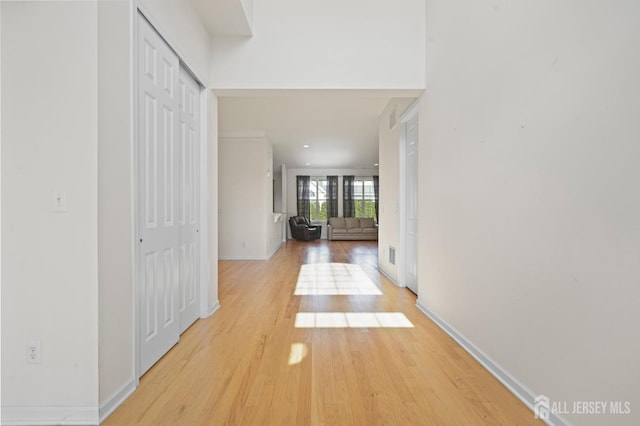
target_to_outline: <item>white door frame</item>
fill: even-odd
[[[399,210],[398,214],[399,226],[399,246],[400,250],[397,254],[398,274],[398,282],[402,287],[407,287],[407,264],[406,260],[407,246],[407,196],[406,198],[407,187],[406,183],[407,177],[406,169],[407,165],[406,156],[406,128],[407,122],[418,114],[419,108],[418,100],[416,100],[402,115],[399,121],[401,127],[400,132],[399,155]]]
[[[133,273],[134,283],[132,287],[133,311],[133,361],[135,376],[135,387],[139,384],[140,373],[139,323],[138,294],[139,276],[140,272],[138,268],[140,255],[138,242],[140,233],[138,222],[137,192],[138,186],[138,151],[137,147],[139,131],[138,112],[138,25],[139,14],[148,21],[160,36],[178,56],[180,63],[192,76],[200,86],[199,98],[200,104],[200,185],[200,272],[199,277],[200,317],[204,318],[212,314],[209,306],[210,294],[210,250],[208,234],[209,230],[209,211],[208,150],[208,92],[205,80],[199,76],[179,52],[158,23],[144,9],[137,1],[132,1],[131,6],[131,14],[130,27],[131,31],[130,46],[131,56],[130,60],[131,68],[130,74],[131,88],[131,125],[132,191],[132,203],[133,209],[131,219],[134,232],[133,249]]]

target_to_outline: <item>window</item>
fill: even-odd
[[[310,221],[327,221],[327,181],[326,177],[311,177],[309,189],[310,205]]]
[[[373,178],[356,178],[354,181],[354,197],[355,217],[360,218],[376,218],[375,209],[375,196],[374,191]]]

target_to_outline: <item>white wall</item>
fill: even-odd
[[[380,116],[379,125],[379,173],[380,177],[379,184],[379,228],[378,239],[379,243],[378,264],[380,269],[397,284],[398,280],[398,266],[402,255],[399,244],[399,225],[400,187],[399,175],[400,171],[399,154],[402,126],[400,122],[401,116],[415,100],[414,98],[396,98],[391,100]],[[389,261],[389,247],[396,247],[396,263],[392,265]],[[393,113],[396,118],[396,126],[390,129],[390,117]]]
[[[2,53],[2,77],[4,81],[2,120],[11,124],[2,128],[4,157],[2,170],[3,244],[12,254],[2,257],[3,298],[2,421],[94,424],[123,400],[135,387],[132,256],[131,103],[130,59],[132,6],[128,0],[105,2],[2,2],[2,35],[4,39]],[[163,1],[144,6],[147,14],[203,81],[209,76],[209,39],[196,16],[184,5]],[[212,270],[208,305],[212,311],[217,305],[217,215],[211,212]],[[42,339],[43,364],[35,366],[25,364],[25,342],[31,339]],[[53,188],[67,189],[69,212],[51,213]],[[216,206],[217,172],[216,126],[213,126],[209,156],[214,159],[210,174],[214,185],[211,205]],[[214,125],[218,113],[214,107]]]
[[[99,344],[99,388],[100,414],[102,418],[124,397],[135,388],[134,320],[133,316],[134,294],[133,246],[132,141],[130,61],[131,34],[130,23],[131,8],[128,0],[98,2],[98,202]]]
[[[640,226],[639,168],[640,64],[640,3],[620,0],[607,2],[567,0],[563,1],[477,3],[434,0],[428,3],[427,92],[421,100],[420,141],[420,220],[419,303],[446,321],[535,394],[544,394],[556,401],[599,400],[631,401],[632,415],[614,417],[569,415],[565,418],[577,424],[638,424],[640,420],[640,309]]]
[[[213,37],[212,42],[212,65],[211,84],[215,89],[280,88],[411,89],[424,88],[425,2],[421,0],[407,0],[400,2],[391,2],[384,0],[354,0],[347,2],[336,0],[317,2],[303,2],[296,0],[255,1],[253,8],[253,37]]]
[[[249,26],[251,29],[253,26],[253,5],[254,1],[252,0],[241,0],[241,3],[246,15]]]
[[[286,212],[288,208],[288,177],[289,173],[286,165],[284,164],[280,165],[281,171],[281,184],[282,198],[281,203],[279,208],[279,212],[285,213],[282,219],[282,224],[281,231],[282,241],[286,243],[288,232],[288,216]]]
[[[274,193],[273,194],[274,198],[273,205],[273,210],[276,212],[282,210],[282,170],[273,169],[275,170],[273,180],[273,189]]]
[[[288,198],[288,177],[289,173],[286,165],[284,164],[280,165],[281,171],[281,192],[282,194],[281,199],[281,203],[278,207],[278,211],[282,212],[286,212],[288,204],[287,202]]]
[[[277,217],[273,214],[274,187],[273,146],[267,139],[266,177],[264,186],[265,194],[265,210],[264,214],[266,223],[265,257],[269,258],[275,253],[282,243],[282,235],[281,231],[283,218]]]
[[[22,419],[26,425],[38,417],[52,422],[98,423],[98,183],[97,20],[97,5],[92,2],[5,2],[0,3],[2,10],[2,151],[2,419],[4,423]],[[26,364],[26,342],[38,338],[42,344],[42,364]],[[53,189],[66,190],[67,212],[53,212]]]
[[[287,221],[289,217],[297,215],[297,176],[325,177],[328,176],[338,176],[338,208],[339,216],[342,217],[343,211],[343,176],[348,175],[352,175],[358,177],[369,177],[379,175],[378,169],[333,169],[293,168],[287,170]],[[322,227],[322,238],[326,238],[326,222]],[[289,226],[287,222],[287,231],[288,238],[291,238]]]
[[[283,166],[279,167],[274,167],[273,192],[274,199],[273,204],[273,212],[283,212],[285,204],[284,205],[283,190],[284,186],[283,181]],[[286,215],[282,215],[277,223],[272,232],[271,238],[279,240],[275,241],[272,241],[270,248],[272,251],[274,247],[279,247],[280,243],[287,237],[284,237],[285,233],[284,225],[286,222]],[[286,169],[285,174],[286,176]]]
[[[210,37],[200,18],[189,1],[183,0],[138,0],[137,4],[152,24],[176,52],[180,58],[202,83],[208,84],[211,60],[210,49]]]
[[[272,145],[266,138],[240,138],[236,139],[219,139],[219,179],[218,184],[219,206],[219,259],[266,259],[270,257],[272,248],[281,241],[280,235],[273,235],[281,228],[273,223],[272,202]]]

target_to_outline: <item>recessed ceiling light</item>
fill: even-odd
[[[374,163],[374,166],[379,166],[379,163]]]
[[[305,148],[309,148],[309,145],[306,144],[302,146]]]
[[[306,166],[310,166],[310,163],[305,163]]]

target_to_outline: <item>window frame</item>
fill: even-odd
[[[328,180],[326,176],[310,176],[310,187],[309,194],[310,210],[309,214],[310,216],[309,220],[313,223],[319,223],[327,221],[329,219],[322,219],[321,215],[322,207],[322,202],[327,203],[328,201],[326,197],[326,188]],[[320,182],[324,182],[325,194],[324,198],[322,200],[319,196],[320,191],[317,190],[320,186]],[[315,198],[311,198],[311,192],[315,181]],[[315,212],[317,216],[314,220],[313,216],[313,212]]]
[[[373,176],[361,176],[359,177],[355,177],[353,182],[354,188],[353,194],[354,194],[353,200],[354,202],[354,213],[355,217],[362,218],[372,218],[376,221],[375,206],[375,193],[372,193],[371,198],[367,198],[365,188],[365,182],[370,182],[373,191]],[[374,203],[374,209],[372,217],[366,216],[366,202]],[[361,194],[360,198],[356,198],[357,193],[356,188],[360,184],[360,190]],[[357,216],[358,208],[358,203],[360,206],[360,210],[361,216]],[[365,214],[363,217],[362,213]]]

